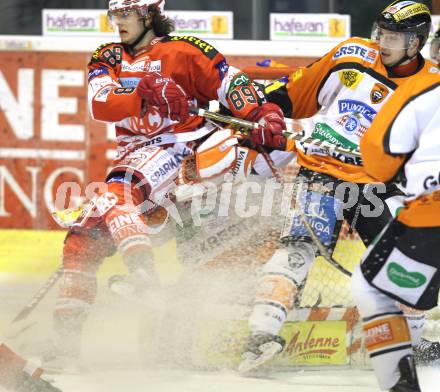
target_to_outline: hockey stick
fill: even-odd
[[[300,143],[319,148],[328,155],[336,153],[348,155],[359,158],[361,155],[359,149],[353,149],[339,145],[335,145],[325,141],[311,137],[304,136],[301,132],[295,133],[284,131],[283,135],[288,139],[296,141]],[[208,119],[232,125],[239,128],[243,128],[246,130],[259,128],[259,124],[234,117],[225,115],[199,108],[194,107],[190,109],[190,113],[201,116]]]
[[[352,277],[352,273],[335,260],[332,257],[332,256],[328,250],[321,242],[308,221],[307,218],[303,212],[300,212],[300,216],[303,223],[307,229],[314,243],[317,247],[321,255],[325,260],[342,273],[348,277]]]
[[[358,157],[360,157],[360,153],[358,149],[351,149],[331,144],[318,139],[303,136],[286,131],[283,133],[286,138],[321,148],[329,153],[335,152],[347,154]],[[209,111],[204,109],[193,107],[190,112],[208,119],[232,125],[233,126],[246,129],[246,130],[259,128],[259,124],[233,117]],[[325,247],[320,241],[318,237],[314,232],[306,217],[301,212],[301,218],[306,228],[309,232],[313,241],[319,250],[324,259],[346,276],[351,277],[352,273],[346,269],[335,260],[331,256]],[[269,155],[263,148],[259,148],[259,152],[262,154],[274,175],[277,180],[280,181],[281,177],[278,171]]]
[[[46,295],[59,279],[63,273],[63,266],[60,266],[48,279],[44,284],[38,291],[22,309],[16,316],[11,323],[15,323],[28,317],[29,315],[43,299]]]
[[[326,247],[322,243],[314,231],[307,219],[304,213],[298,209],[301,218],[314,243],[317,247],[321,255],[325,260],[342,273],[348,277],[352,277],[352,273],[345,268],[339,263],[334,259]],[[262,147],[259,151],[263,156],[271,170],[278,182],[282,182],[282,178],[277,167],[275,165],[269,154]]]

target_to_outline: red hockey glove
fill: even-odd
[[[270,103],[265,103],[262,105],[255,109],[247,116],[246,120],[259,123],[260,125],[258,129],[251,130],[251,140],[258,145],[262,145],[279,150],[285,150],[286,146],[286,139],[283,135],[282,131],[286,129],[286,126],[283,114],[281,110],[276,104]]]
[[[189,116],[189,109],[188,98],[183,90],[175,81],[156,72],[149,73],[142,78],[138,85],[137,89],[138,93],[145,102],[147,106],[158,106],[161,117],[169,117],[174,121],[184,122],[188,120]]]

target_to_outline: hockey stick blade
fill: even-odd
[[[348,277],[352,277],[352,273],[345,268],[335,260],[331,256],[327,249],[321,242],[308,221],[306,216],[301,212],[301,218],[309,233],[313,241],[318,248],[319,251],[326,261],[328,262],[342,273]]]
[[[332,155],[333,153],[337,153],[352,156],[358,158],[362,157],[361,156],[359,149],[353,149],[340,145],[332,144],[328,142],[298,133],[295,133],[284,131],[283,134],[287,139],[293,140],[303,144],[319,148],[328,155]],[[258,128],[260,124],[225,115],[199,108],[193,107],[190,109],[190,113],[212,120],[249,130]]]
[[[49,278],[45,283],[38,291],[23,308],[12,321],[12,323],[22,320],[28,317],[29,315],[36,307],[42,300],[59,279],[62,275],[63,271],[63,267],[61,265]]]

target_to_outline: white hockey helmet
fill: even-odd
[[[109,0],[109,14],[120,11],[136,10],[139,14],[142,17],[146,16],[148,12],[148,6],[153,5],[157,5],[161,12],[164,10],[165,0]]]

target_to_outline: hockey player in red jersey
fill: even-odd
[[[301,169],[295,181],[298,189],[292,212],[286,218],[285,227],[279,247],[265,266],[249,322],[251,333],[243,352],[244,360],[238,369],[244,372],[251,370],[268,360],[283,349],[285,342],[279,332],[305,281],[308,270],[318,252],[316,239],[309,231],[314,230],[319,242],[332,254],[344,218],[356,231],[367,246],[388,222],[402,201],[403,193],[392,183],[381,189],[367,185],[376,181],[363,170],[361,157],[342,152],[330,152],[315,146],[285,138],[278,132],[255,130],[252,135],[255,143],[297,152],[297,159]],[[269,102],[277,102],[287,117],[297,118],[305,136],[349,149],[358,149],[360,140],[381,108],[403,82],[414,75],[437,72],[435,65],[421,56],[420,52],[428,38],[431,24],[430,11],[426,5],[418,2],[397,0],[387,7],[379,15],[376,24],[374,41],[355,37],[344,41],[308,67],[301,68],[289,76],[288,82],[277,82],[267,87],[266,91]],[[423,314],[412,317],[413,327],[412,332],[421,338]],[[383,210],[377,209],[374,200],[379,200]],[[304,223],[305,218],[310,227]]]
[[[89,64],[88,96],[90,113],[95,120],[115,123],[118,147],[118,155],[106,179],[106,187],[98,193],[69,231],[65,240],[63,255],[64,272],[54,315],[55,338],[51,358],[76,358],[79,353],[81,329],[96,295],[96,272],[105,257],[119,250],[130,273],[131,282],[141,288],[158,286],[159,282],[153,263],[148,227],[153,215],[161,208],[173,207],[169,195],[173,193],[183,158],[193,154],[202,138],[205,144],[204,152],[206,157],[220,156],[221,164],[214,167],[198,165],[198,170],[209,176],[231,169],[236,162],[237,141],[229,130],[215,132],[217,127],[196,116],[189,116],[189,101],[198,106],[204,106],[211,100],[217,100],[236,116],[263,124],[265,129],[275,131],[285,128],[282,112],[275,104],[264,103],[264,94],[259,93],[246,75],[228,64],[222,54],[205,41],[189,36],[169,36],[173,24],[162,14],[164,0],[110,0],[108,16],[119,32],[121,42],[104,45],[96,50]],[[242,169],[249,170],[256,153],[245,148]],[[125,283],[116,281],[115,286]]]
[[[47,381],[41,378],[43,370],[24,359],[12,350],[5,344],[0,342],[0,386],[15,392],[62,392]]]

